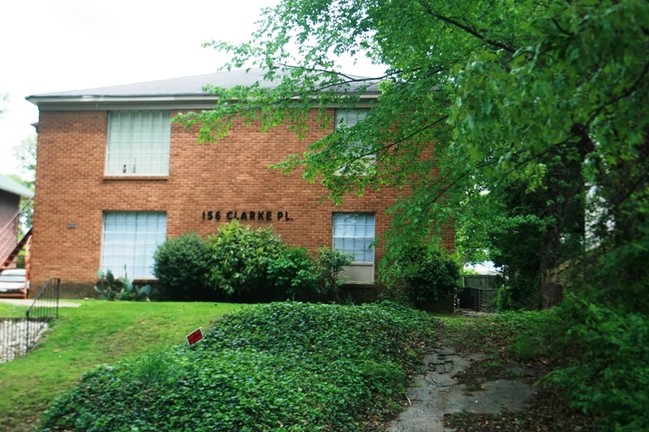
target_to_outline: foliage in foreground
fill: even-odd
[[[447,327],[451,327],[449,343],[458,349],[473,352],[487,348],[495,357],[504,354],[523,362],[538,360],[545,365],[552,365],[553,371],[540,380],[539,385],[556,390],[565,397],[570,406],[585,414],[596,418],[602,431],[631,432],[649,430],[649,414],[646,409],[649,404],[649,396],[646,390],[649,386],[649,321],[646,315],[618,311],[569,297],[562,304],[554,309],[536,312],[509,312],[478,320],[459,320],[455,318],[444,318]],[[500,349],[504,344],[509,347],[506,352]]]
[[[362,431],[364,421],[396,406],[394,402],[402,393],[408,375],[419,362],[426,344],[431,341],[437,326],[431,317],[388,302],[382,304],[361,306],[309,305],[298,303],[278,303],[251,307],[239,313],[224,317],[208,332],[204,341],[195,348],[181,347],[98,369],[85,375],[77,387],[56,402],[46,414],[44,423],[46,430],[122,431],[129,430],[148,431],[171,430],[204,431]]]
[[[569,295],[558,307],[541,312],[509,313],[498,315],[486,331],[499,335],[510,334],[512,353],[521,361],[542,357],[546,362],[554,365],[554,370],[540,380],[539,384],[557,390],[563,395],[570,406],[587,415],[596,417],[603,431],[630,432],[649,430],[649,395],[646,390],[649,386],[649,320],[646,315],[617,310],[597,305]]]
[[[586,413],[601,416],[605,429],[625,432],[649,430],[649,394],[647,390],[649,386],[649,320],[646,315],[618,311],[586,302],[569,298],[560,308],[564,321],[568,323],[565,341],[565,346],[576,353],[565,366],[552,372],[544,382],[557,386],[568,394],[572,405]]]
[[[631,432],[649,430],[649,413],[646,409],[649,404],[647,389],[649,385],[649,321],[646,315],[611,309],[569,296],[556,308],[539,312],[509,313],[497,315],[489,324],[475,331],[464,333],[469,336],[460,342],[465,343],[472,338],[482,343],[491,344],[488,338],[493,335],[510,339],[511,352],[520,362],[543,358],[542,363],[553,365],[553,371],[541,379],[539,384],[560,391],[572,407],[587,415],[596,416],[602,431]]]

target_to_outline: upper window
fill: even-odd
[[[166,240],[166,214],[159,212],[105,212],[104,217],[101,268],[105,271],[110,270],[117,277],[124,276],[127,272],[129,279],[153,279],[154,254],[158,246]]]
[[[375,214],[353,213],[337,213],[333,215],[333,241],[334,249],[341,252],[347,253],[353,256],[355,264],[374,264],[374,248],[372,247],[375,236]]]
[[[354,140],[346,150],[346,156],[352,156],[353,163],[347,163],[339,172],[340,175],[351,174],[367,174],[369,169],[376,160],[376,154],[370,145],[360,140]],[[348,110],[342,109],[337,109],[335,116],[335,126],[338,131],[346,128],[350,128],[354,126],[365,119],[369,113],[369,109],[352,109]]]
[[[366,118],[369,112],[369,109],[336,109],[336,129],[347,127],[351,127],[355,125]]]
[[[114,111],[109,113],[108,136],[106,163],[106,174],[132,176],[142,175],[167,176],[169,172],[170,129],[170,113],[166,111]]]

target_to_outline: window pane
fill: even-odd
[[[352,137],[345,150],[346,155],[354,161],[341,169],[339,173],[347,175],[353,174],[366,175],[373,165],[376,160],[376,150],[371,142],[364,142],[359,139]],[[335,115],[335,129],[351,128],[368,117],[369,109],[337,109]]]
[[[352,109],[346,110],[342,109],[338,109],[336,112],[336,128],[351,127],[358,123],[366,118],[369,112],[369,109]]]
[[[131,279],[153,279],[153,256],[158,246],[166,240],[166,214],[154,212],[106,212],[104,216],[104,226],[102,250],[102,262],[101,267],[103,271],[111,270],[116,277],[124,276],[126,272]]]
[[[165,111],[115,111],[109,113],[108,140],[106,162],[106,174],[145,175],[168,175],[170,139],[170,114]]]
[[[361,214],[337,213],[333,215],[333,245],[334,249],[342,252],[348,253],[354,257],[354,263],[374,263],[374,251],[371,246],[374,241],[375,223],[375,217],[371,214]]]

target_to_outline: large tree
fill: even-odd
[[[35,182],[36,161],[37,153],[37,139],[36,135],[31,135],[12,148],[12,155],[17,160],[21,172],[19,173],[26,179],[20,181],[32,190],[34,190]]]
[[[538,237],[534,251],[537,274],[582,255],[587,245],[582,240],[574,248],[575,233],[596,232],[596,249],[600,255],[623,251],[620,259],[626,269],[646,256],[649,233],[647,228],[649,152],[649,2],[634,0],[591,1],[483,0],[459,1],[409,0],[281,0],[275,8],[266,9],[250,42],[238,46],[216,41],[212,45],[233,55],[229,67],[261,67],[267,69],[267,79],[282,83],[271,89],[261,85],[231,90],[211,88],[222,100],[213,110],[183,117],[188,124],[200,124],[202,141],[216,140],[227,132],[233,115],[259,120],[265,128],[289,121],[300,133],[307,112],[314,104],[323,109],[333,103],[355,107],[363,90],[379,81],[381,95],[365,121],[330,135],[311,145],[305,153],[288,157],[283,169],[303,169],[305,178],[328,186],[333,199],[342,199],[345,193],[390,185],[409,188],[411,194],[395,207],[394,228],[389,239],[390,250],[433,234],[440,221],[453,219],[467,245],[478,242],[492,248],[503,226],[536,227]],[[365,56],[387,67],[381,76],[362,78],[341,73],[336,67],[337,55]],[[339,90],[360,84],[359,90],[343,96]],[[366,153],[376,154],[375,165],[368,170]],[[634,281],[647,279],[647,271],[635,271]],[[352,145],[361,140],[367,146]]]

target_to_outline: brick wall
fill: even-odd
[[[50,276],[61,277],[64,296],[90,295],[100,263],[103,211],[165,211],[167,215],[167,234],[171,237],[190,232],[206,235],[215,233],[219,223],[226,223],[227,211],[254,212],[256,220],[259,211],[272,211],[272,221],[247,221],[252,226],[272,226],[288,243],[305,246],[313,250],[331,244],[332,212],[372,212],[376,214],[376,235],[381,236],[388,227],[389,221],[384,211],[397,199],[397,191],[385,189],[379,194],[370,191],[363,197],[349,196],[343,206],[335,206],[320,198],[327,192],[319,186],[306,183],[298,172],[286,176],[268,167],[291,153],[301,153],[307,144],[330,132],[333,127],[333,120],[328,130],[318,126],[313,115],[312,125],[304,140],[300,140],[286,127],[260,133],[258,125],[236,124],[229,136],[216,144],[198,145],[196,134],[176,124],[172,125],[170,160],[170,174],[167,178],[135,179],[104,178],[107,117],[107,111],[42,111],[40,115],[32,257],[32,272],[33,286],[39,286]],[[203,220],[202,211],[221,211],[222,218],[220,222]],[[292,220],[277,220],[278,212],[286,213]],[[379,247],[376,252],[378,262],[383,253]],[[453,244],[450,229],[446,244]]]

